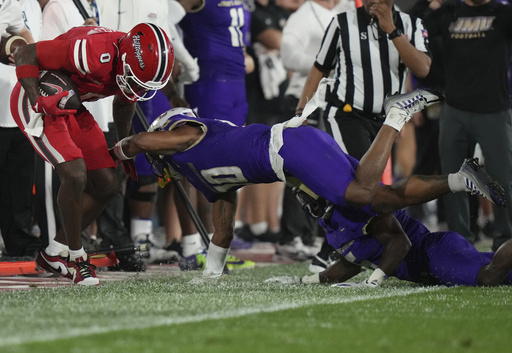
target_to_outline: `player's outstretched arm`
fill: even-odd
[[[319,273],[319,283],[337,283],[344,282],[350,279],[360,273],[362,269],[361,266],[352,263],[348,261],[343,257],[342,257],[330,266],[325,270]],[[302,282],[305,283],[307,282],[303,276]]]
[[[373,287],[380,285],[388,276],[393,275],[407,254],[411,246],[411,243],[398,221],[393,215],[387,215],[385,216],[378,216],[372,219],[367,228],[369,234],[373,234],[378,241],[383,245],[384,249],[380,261],[379,266],[364,284]],[[343,256],[340,260],[319,274],[319,283],[340,283],[348,280],[361,272],[361,266],[348,262]]]
[[[361,266],[352,263],[348,261],[343,257],[342,257],[322,272],[304,276],[301,278],[297,276],[281,276],[269,278],[264,282],[271,283],[292,284],[296,284],[300,283],[304,284],[333,283],[339,283],[347,281],[361,272],[362,268]],[[366,287],[367,285],[361,282],[352,282],[347,285],[353,288],[354,284]]]
[[[386,278],[394,274],[409,251],[411,243],[407,235],[406,235],[397,219],[391,214],[390,215],[374,217],[367,227],[368,233],[373,235],[384,247],[379,264],[379,269],[385,274]]]
[[[172,155],[176,153],[184,151],[197,142],[198,139],[203,135],[203,131],[199,128],[194,126],[184,125],[174,130],[170,131],[142,132],[138,134],[127,137],[118,142],[114,148],[114,152],[117,159],[123,160],[130,159],[141,153],[149,153],[167,155]]]

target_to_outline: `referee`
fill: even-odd
[[[386,95],[396,92],[403,93],[407,75],[409,70],[420,78],[426,77],[430,69],[431,60],[428,48],[428,37],[421,20],[394,10],[394,0],[362,0],[364,6],[338,14],[334,17],[326,30],[315,62],[310,72],[297,107],[296,114],[301,114],[305,105],[315,92],[321,79],[328,76],[334,69],[334,80],[328,88],[325,98],[327,105],[323,116],[327,132],[332,135],[345,152],[360,160],[368,149],[383,123],[383,102]],[[334,249],[325,241],[320,251],[314,258],[327,259]]]
[[[321,47],[308,77],[295,113],[300,114],[306,103],[313,95],[322,77],[327,77],[334,68],[334,81],[330,83],[325,97],[327,105],[324,115],[326,128],[346,152],[359,160],[367,150],[383,123],[383,102],[386,95],[396,92],[404,93],[407,75],[409,70],[417,77],[422,78],[428,74],[431,62],[428,46],[428,35],[421,20],[395,10],[393,6],[394,0],[363,0],[363,6],[337,15],[332,20],[325,32]]]

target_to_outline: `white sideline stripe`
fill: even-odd
[[[342,291],[352,291],[352,289],[339,288],[339,296],[335,294],[330,298],[313,302],[306,298],[302,301],[295,301],[292,303],[285,303],[267,307],[261,307],[246,308],[198,315],[194,315],[171,318],[138,317],[134,322],[124,322],[106,326],[95,324],[88,328],[79,328],[71,329],[66,331],[50,332],[35,336],[31,332],[30,337],[24,336],[3,338],[0,342],[0,347],[4,346],[36,342],[41,342],[106,333],[124,330],[141,329],[170,325],[174,325],[211,320],[228,319],[262,313],[268,313],[311,306],[329,304],[344,304],[368,300],[380,299],[394,297],[402,297],[414,294],[430,292],[434,292],[443,289],[448,289],[448,287],[438,286],[433,287],[421,287],[402,290],[392,289],[380,295],[372,295],[376,290],[370,289],[367,294],[347,298],[341,296]],[[333,289],[333,293],[337,293],[337,291]]]

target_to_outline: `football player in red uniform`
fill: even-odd
[[[76,85],[82,101],[91,101],[114,95],[113,114],[119,140],[129,135],[136,101],[150,99],[156,90],[161,89],[170,79],[174,61],[174,51],[170,40],[162,29],[150,23],[140,23],[127,33],[114,31],[101,27],[76,27],[50,41],[43,41],[23,47],[15,53],[16,71],[19,82],[11,93],[11,111],[19,127],[26,135],[39,155],[54,167],[61,181],[57,202],[62,220],[62,229],[58,230],[55,238],[36,258],[36,264],[44,270],[65,276],[82,285],[98,285],[99,281],[81,244],[81,231],[93,221],[119,186],[114,173],[115,164],[111,157],[102,131],[88,110],[82,105],[77,110],[66,107],[64,103],[69,93],[65,90],[52,96],[41,95],[39,88],[39,75],[41,70],[57,70],[68,75]],[[133,178],[137,177],[133,163],[123,162],[124,170]]]

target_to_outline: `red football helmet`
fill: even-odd
[[[156,91],[164,87],[170,79],[174,63],[174,50],[171,41],[163,30],[159,27],[150,23],[140,23],[131,29],[126,35],[122,37],[119,43],[119,50],[118,61],[116,69],[116,82],[123,93],[130,101],[147,100],[153,97]],[[154,92],[148,96],[149,91]]]

